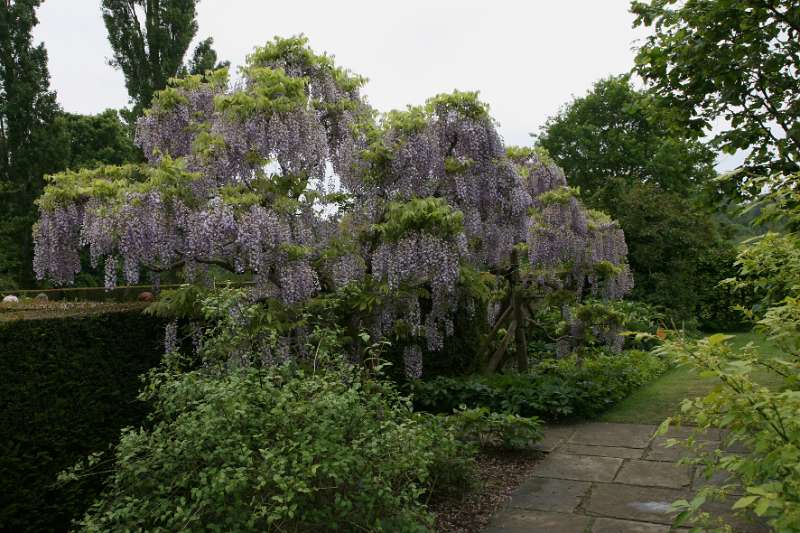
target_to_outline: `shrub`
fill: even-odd
[[[653,353],[632,350],[610,356],[601,354],[580,359],[575,355],[559,360],[543,361],[528,373],[452,378],[441,377],[413,384],[413,398],[418,409],[444,413],[452,412],[463,405],[469,408],[485,407],[491,411],[515,414],[526,417],[535,416],[550,421],[573,417],[590,417],[596,415],[627,396],[632,391],[663,373],[668,367],[667,362]]]
[[[81,523],[86,530],[174,530],[199,528],[229,531],[291,531],[352,530],[425,531],[431,520],[419,498],[436,484],[434,473],[466,471],[471,463],[463,458],[465,452],[445,426],[420,419],[390,384],[373,380],[345,366],[309,374],[286,367],[262,369],[248,367],[213,375],[207,370],[197,370],[174,377],[166,373],[155,374],[147,395],[155,403],[150,428],[126,429],[114,454],[114,471],[106,493],[93,505]],[[69,477],[80,478],[85,472],[79,467]]]
[[[500,448],[512,450],[530,448],[543,437],[540,420],[535,417],[526,418],[518,415],[492,412],[484,407],[472,409],[460,409],[447,418],[456,430],[458,438],[467,442],[473,442],[484,448]]]
[[[54,485],[58,473],[89,453],[105,449],[118,439],[120,428],[140,423],[146,415],[147,405],[136,400],[140,383],[138,375],[159,363],[162,353],[162,321],[135,311],[95,314],[92,307],[92,315],[57,318],[48,310],[50,318],[33,320],[0,320],[0,424],[3,436],[0,440],[0,531],[65,531],[73,517],[81,516],[90,502],[100,492],[104,476],[98,475],[67,487]]]

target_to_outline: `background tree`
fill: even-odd
[[[632,88],[628,75],[599,80],[585,97],[576,98],[543,126],[536,140],[566,172],[571,185],[579,186],[588,205],[606,212],[619,221],[625,233],[629,249],[629,258],[635,281],[634,298],[670,309],[675,320],[700,318],[700,326],[730,328],[738,326],[738,321],[727,309],[725,299],[713,288],[717,282],[730,276],[735,253],[733,245],[727,241],[727,229],[699,201],[698,194],[714,175],[714,152],[695,138],[695,133],[682,122],[681,110],[667,106],[664,98]]]
[[[797,79],[800,68],[800,0],[692,0],[684,3],[673,0],[632,1],[631,10],[637,17],[634,25],[652,27],[653,33],[639,50],[636,59],[636,70],[671,107],[684,110],[683,123],[698,133],[708,132],[724,120],[727,126],[714,138],[714,144],[725,152],[733,153],[739,150],[751,150],[746,163],[762,172],[767,168],[788,171],[796,170],[800,161],[800,84]]]
[[[61,127],[65,130],[68,141],[68,153],[62,167],[71,169],[92,168],[101,165],[121,165],[127,163],[138,162],[143,160],[141,152],[134,144],[125,125],[121,120],[118,111],[109,109],[96,115],[84,115],[68,113],[62,113],[58,119]]]
[[[50,91],[46,51],[43,44],[33,46],[31,32],[36,23],[35,9],[41,4],[39,0],[0,1],[0,210],[3,214],[0,224],[0,286],[27,285],[33,281],[33,273],[30,267],[32,255],[31,225],[35,219],[34,201],[43,188],[43,174],[59,170],[66,145],[64,131],[55,124],[59,111],[54,92]]]
[[[213,37],[208,38],[199,42],[195,48],[191,58],[184,70],[192,75],[203,74],[210,70],[214,70],[230,66],[230,62],[226,61],[218,62],[218,57],[216,52],[213,48]]]
[[[564,169],[572,186],[580,186],[584,198],[591,204],[591,196],[604,187],[610,178],[620,178],[630,184],[644,182],[658,185],[662,190],[686,194],[713,176],[714,153],[700,142],[692,139],[692,132],[677,125],[679,112],[665,105],[661,99],[632,87],[628,75],[600,79],[585,96],[574,99],[543,125],[537,138],[537,144],[545,148],[558,165]]]
[[[741,318],[729,308],[733,303],[724,290],[715,287],[720,281],[733,275],[736,250],[735,244],[728,239],[727,226],[719,223],[703,209],[698,208],[694,201],[677,193],[663,191],[656,184],[644,183],[628,184],[619,179],[617,187],[607,186],[595,201],[609,207],[609,212],[617,219],[624,230],[629,250],[628,258],[634,274],[635,284],[632,298],[663,307],[671,311],[671,318],[677,322],[698,320],[702,328],[729,330],[740,326]]]
[[[114,53],[111,65],[122,70],[133,108],[125,117],[131,123],[149,106],[155,92],[165,88],[169,79],[179,73],[186,52],[197,31],[196,12],[196,0],[102,0],[102,12],[110,43]]]

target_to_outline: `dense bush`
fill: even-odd
[[[0,531],[46,531],[65,530],[73,517],[82,515],[90,501],[99,493],[103,476],[94,476],[67,487],[54,485],[58,473],[89,453],[105,449],[118,439],[120,428],[142,422],[146,412],[146,405],[136,400],[140,382],[137,376],[158,363],[162,353],[162,320],[142,315],[139,310],[104,314],[34,320],[0,321],[0,419],[3,437],[0,441]]]
[[[629,350],[620,354],[591,356],[579,360],[575,355],[558,360],[543,361],[526,374],[508,374],[454,378],[439,377],[428,381],[419,381],[412,386],[415,405],[422,410],[446,413],[452,412],[463,405],[470,408],[485,407],[492,411],[538,417],[550,421],[573,417],[592,417],[627,396],[630,392],[664,372],[669,367],[665,360],[649,352]]]
[[[285,366],[260,369],[249,367],[228,370],[218,374],[205,369],[182,374],[154,373],[145,397],[153,401],[152,427],[125,430],[114,456],[114,472],[107,492],[91,508],[81,524],[88,531],[207,529],[225,531],[291,531],[354,530],[424,531],[431,521],[420,497],[444,479],[461,478],[471,465],[452,431],[429,416],[418,416],[391,385],[370,378],[346,365],[308,373]],[[80,478],[85,472],[79,467],[70,476]]]
[[[469,409],[460,409],[451,415],[445,415],[447,421],[456,431],[457,437],[464,442],[476,444],[482,448],[492,448],[514,450],[522,450],[530,448],[543,437],[541,423],[537,417],[524,417],[514,414],[492,412],[485,407]]]

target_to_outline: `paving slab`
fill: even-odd
[[[728,472],[722,471],[718,471],[713,473],[710,478],[705,475],[702,468],[697,468],[694,474],[692,484],[692,490],[697,491],[706,486],[711,485],[721,486],[722,485],[734,485],[730,491],[730,495],[741,496],[745,494],[743,487],[737,482],[735,476]]]
[[[608,457],[614,457],[626,459],[639,459],[643,457],[645,450],[640,448],[633,448],[605,446],[597,446],[578,444],[564,443],[557,449],[561,453],[577,455],[588,455]]]
[[[719,447],[719,441],[697,441],[695,444],[696,448],[691,449],[682,444],[676,444],[672,446],[667,446],[669,439],[674,437],[658,436],[653,439],[650,447],[646,452],[644,457],[649,460],[656,461],[663,461],[676,462],[683,458],[693,458],[701,454],[708,452],[712,452]]]
[[[730,525],[736,533],[767,533],[773,531],[761,521],[760,523],[755,516],[747,516],[734,512],[731,508],[738,497],[734,496],[723,501],[707,501],[700,509],[709,513],[713,516],[720,518],[726,523]]]
[[[547,426],[544,430],[544,435],[543,439],[534,445],[534,449],[549,453],[553,451],[559,446],[573,435],[576,429],[576,426]]]
[[[647,448],[657,426],[647,425],[604,423],[590,423],[579,426],[568,442],[572,444],[636,448]]]
[[[678,489],[689,486],[691,482],[691,468],[687,465],[680,465],[675,463],[637,460],[629,460],[624,463],[614,480],[615,482],[632,485],[664,487]]]
[[[525,482],[512,494],[509,507],[532,510],[570,513],[574,511],[588,492],[591,486],[591,482],[548,478],[532,478]]]
[[[669,533],[670,526],[650,523],[606,518],[598,518],[594,523],[592,529],[592,533]]]
[[[534,468],[534,477],[556,478],[561,479],[585,481],[602,481],[609,482],[613,480],[624,459],[608,457],[562,454],[557,452],[549,455]]]
[[[709,428],[701,430],[699,428],[691,426],[670,426],[665,434],[659,437],[682,439],[685,439],[692,436],[699,441],[720,441],[722,437],[722,433],[721,430],[714,428]]]
[[[670,525],[677,513],[672,509],[672,502],[689,497],[688,491],[676,489],[653,487],[642,487],[618,484],[598,483],[593,488],[584,506],[585,511],[589,514],[597,516],[656,523]]]
[[[487,533],[529,533],[536,532],[559,533],[584,533],[588,528],[591,521],[590,517],[580,515],[515,509],[507,509],[496,516],[488,528],[483,531]]]
[[[742,455],[751,453],[753,451],[749,447],[742,442],[738,441],[733,443],[726,446],[725,451],[732,454],[737,454]]]

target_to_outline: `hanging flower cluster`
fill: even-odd
[[[142,271],[157,272],[181,268],[188,281],[201,281],[211,265],[234,271],[252,273],[262,293],[278,297],[288,305],[303,301],[321,288],[309,256],[326,242],[332,221],[318,215],[320,201],[324,202],[330,171],[345,176],[350,170],[340,152],[352,153],[352,123],[364,107],[357,90],[364,81],[336,67],[329,57],[311,54],[303,39],[276,40],[251,54],[241,82],[231,87],[225,71],[173,81],[171,86],[157,95],[152,109],[137,124],[137,141],[148,161],[145,167],[106,167],[91,171],[68,172],[58,177],[41,200],[41,219],[35,230],[37,276],[68,284],[79,269],[78,247],[88,245],[93,265],[105,258],[106,287],[114,287],[120,269],[127,283],[138,283]],[[339,268],[339,283],[348,274]]]

